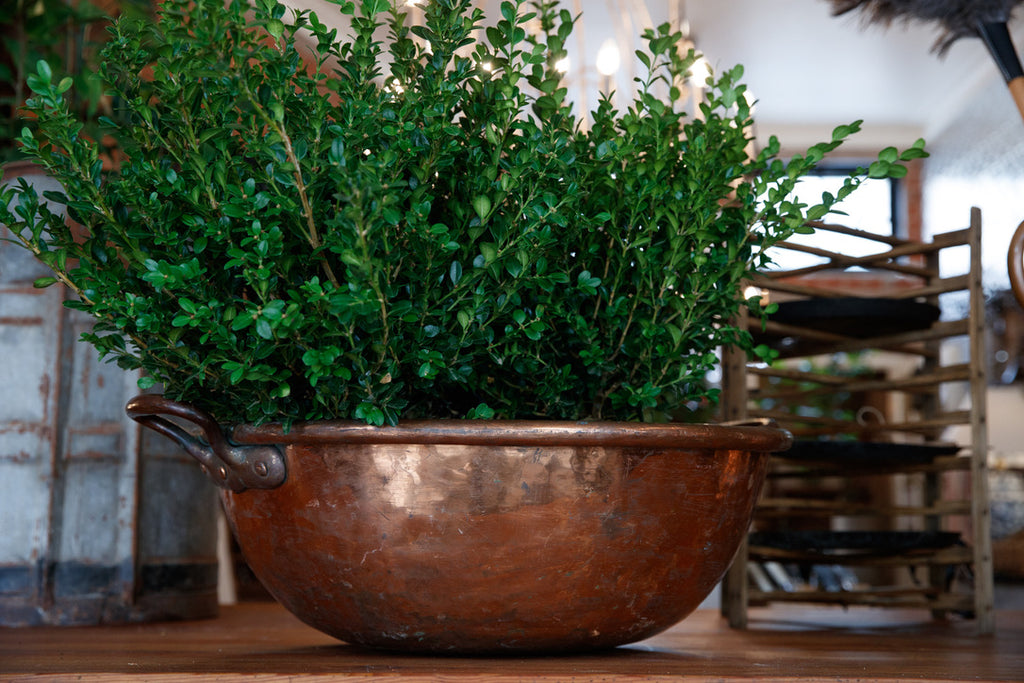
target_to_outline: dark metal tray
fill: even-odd
[[[765,547],[779,550],[830,553],[853,551],[896,554],[914,550],[937,550],[954,546],[960,542],[960,534],[956,532],[898,531],[758,531],[750,533],[749,540],[750,547]]]
[[[769,317],[770,321],[858,338],[868,338],[926,329],[940,318],[940,309],[932,304],[910,300],[863,297],[842,297],[838,298],[813,298],[778,303],[778,310]]]
[[[933,444],[905,444],[885,442],[797,440],[790,449],[777,455],[788,460],[810,461],[833,464],[846,464],[859,466],[880,465],[921,464],[932,462],[939,457],[955,455],[961,449],[958,445],[949,443]]]

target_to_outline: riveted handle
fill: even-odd
[[[225,436],[219,424],[207,413],[190,405],[173,401],[158,395],[141,395],[130,400],[126,406],[126,412],[132,419],[149,428],[172,439],[199,462],[204,472],[219,486],[237,493],[250,489],[274,489],[285,481],[287,473],[284,457],[278,447],[273,445],[253,445],[239,446],[231,443]],[[201,429],[205,440],[194,435],[164,416],[178,417],[194,424]]]

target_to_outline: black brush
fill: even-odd
[[[908,21],[938,22],[942,31],[933,47],[942,56],[956,40],[965,37],[978,37],[982,39],[1005,79],[1019,111],[1024,119],[1024,71],[1011,39],[1007,25],[1013,11],[1023,0],[829,0],[835,16],[861,9],[868,23],[879,23],[887,26],[896,21]]]

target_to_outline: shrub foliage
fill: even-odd
[[[704,380],[722,343],[754,350],[749,335],[729,323],[743,305],[741,284],[752,271],[766,265],[765,249],[824,215],[859,183],[852,176],[839,194],[807,207],[791,199],[795,182],[860,126],[837,127],[834,137],[783,163],[776,140],[752,155],[751,114],[739,66],[709,79],[698,111],[687,113],[683,82],[698,55],[680,52],[681,37],[666,26],[647,31],[636,98],[623,112],[604,97],[585,127],[572,109],[556,63],[563,56],[574,18],[550,1],[502,2],[500,16],[487,21],[469,0],[431,0],[422,25],[410,26],[399,3],[335,1],[352,26],[344,40],[310,11],[289,11],[275,0],[166,0],[156,23],[120,22],[104,51],[102,74],[126,122],[112,125],[125,161],[110,172],[65,103],[71,81],[56,77],[44,62],[30,79],[37,129],[20,137],[24,150],[60,180],[66,190],[42,200],[28,185],[6,187],[0,197],[0,221],[56,272],[38,286],[61,281],[75,292],[71,305],[95,316],[98,325],[85,339],[126,368],[145,370],[142,387],[161,382],[168,396],[203,407],[225,422],[354,418],[382,425],[406,416],[658,420],[682,402],[709,396]],[[889,148],[866,170],[875,177],[905,172],[900,162],[923,154],[920,143],[902,153]]]

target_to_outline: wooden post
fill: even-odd
[[[987,355],[985,345],[985,304],[982,283],[981,236],[981,212],[977,207],[971,209],[970,254],[970,310],[971,422],[971,493],[975,596],[975,612],[978,633],[988,634],[994,632],[994,588],[987,465],[988,451],[986,394],[987,390]]]
[[[739,629],[746,628],[748,624],[747,606],[749,597],[748,592],[747,565],[748,542],[744,538],[729,569],[722,582],[721,605],[722,615],[727,618],[730,627]],[[722,365],[722,392],[721,403],[723,420],[733,421],[746,419],[748,398],[746,365],[747,359],[745,353],[731,348],[723,349]],[[743,330],[748,325],[748,315],[744,310],[735,324]]]

